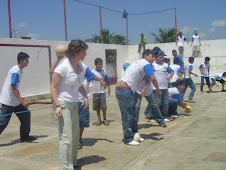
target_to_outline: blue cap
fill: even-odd
[[[125,63],[123,66],[124,71],[132,64],[129,63]]]
[[[168,55],[164,55],[166,54],[162,51],[158,51],[155,56],[157,57],[160,56],[166,56]]]

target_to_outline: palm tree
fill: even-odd
[[[102,31],[103,39],[103,43],[108,44],[120,44],[125,45],[126,43],[126,37],[121,35],[114,35],[114,33],[110,33],[109,29],[103,29]],[[92,38],[93,39],[88,39],[84,40],[87,42],[96,43],[101,43],[101,37],[95,34],[94,34]]]
[[[155,42],[159,43],[174,42],[176,41],[175,34],[175,28],[168,29],[168,30],[164,28],[164,29],[159,28],[159,36],[155,35],[157,34],[151,33],[151,35],[155,38]]]

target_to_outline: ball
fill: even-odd
[[[140,136],[137,132],[134,136],[134,140],[138,142],[140,142]]]
[[[191,110],[188,112],[185,110],[187,109],[184,109],[185,113],[188,113],[192,112],[192,110],[191,106],[185,106]]]
[[[66,49],[67,50],[65,46],[61,45],[58,45],[55,50],[57,56],[62,58],[63,57],[64,57],[66,53]]]

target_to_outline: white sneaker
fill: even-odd
[[[151,119],[150,118],[150,122],[155,123],[156,121],[157,120]]]
[[[170,120],[167,118],[164,119],[165,122],[169,122]]]
[[[145,139],[140,137],[140,142],[143,142],[144,140]]]
[[[176,115],[171,115],[172,118],[178,118],[180,116]]]
[[[136,146],[140,145],[140,143],[134,140],[128,143],[126,143],[127,145]]]

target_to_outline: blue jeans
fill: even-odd
[[[161,116],[164,118],[166,118],[168,114],[169,100],[169,96],[168,89],[161,89],[162,94],[162,98],[159,98],[155,89],[153,92],[153,93],[155,100],[159,107],[161,112]],[[147,116],[151,115],[149,116],[152,117],[155,119],[157,118],[153,115],[150,104],[149,103],[145,111],[145,115],[146,114],[149,112],[150,112],[152,113]]]
[[[19,118],[19,119],[21,123],[20,128],[20,138],[23,139],[27,138],[29,136],[30,130],[30,111],[21,104],[17,106],[9,106],[2,104],[0,119],[0,134],[2,133],[7,126],[10,120],[11,116],[12,115],[7,115],[7,114],[19,112],[23,112],[15,115]]]
[[[200,90],[203,91],[204,79],[205,79],[209,89],[210,85],[210,82],[209,77],[207,77],[201,76],[201,83]]]
[[[169,107],[168,114],[169,116],[173,115],[177,115],[178,100],[174,98],[170,98],[169,101]]]
[[[138,124],[140,105],[141,101],[141,97],[139,94],[135,93],[134,95],[132,90],[116,87],[115,91],[116,97],[117,98],[120,109],[121,115],[122,124],[124,137],[124,143],[128,143],[132,141],[134,136],[133,133],[136,133],[138,130]]]
[[[155,98],[153,92],[151,95],[147,96],[145,96],[146,100],[148,101],[148,105],[144,113],[145,114],[146,114],[148,118],[154,117],[155,119],[159,124],[164,123],[165,123],[164,120],[164,118],[162,117],[160,109]]]
[[[188,97],[189,100],[193,99],[195,91],[196,91],[196,87],[192,79],[190,78],[186,78],[184,79],[185,83],[185,87],[183,91],[180,93],[184,94],[182,95],[182,99],[184,95],[188,86],[191,88],[191,91]]]

